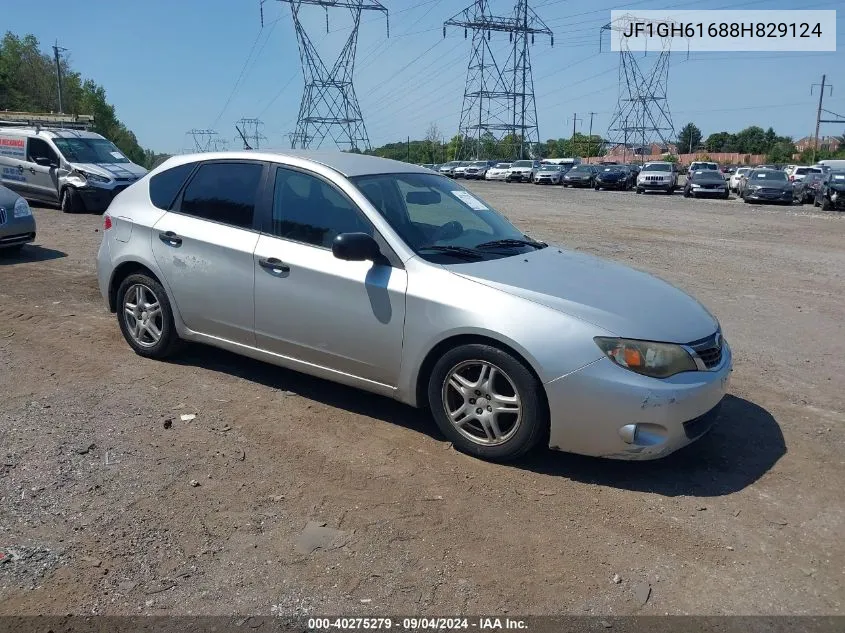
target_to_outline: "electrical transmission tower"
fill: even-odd
[[[529,6],[527,0],[518,0],[511,16],[495,16],[490,13],[487,0],[477,0],[472,5],[445,22],[443,28],[444,38],[447,26],[463,27],[465,39],[472,30],[472,49],[468,69],[459,129],[461,141],[458,158],[487,158],[498,143],[508,136],[511,143],[510,154],[515,158],[532,156],[539,141],[538,124],[528,43],[533,43],[536,34],[548,35],[554,45],[553,33]],[[505,63],[501,66],[495,59],[490,43],[492,31],[508,33],[512,47]]]
[[[305,84],[296,129],[290,136],[292,148],[319,148],[328,135],[340,149],[356,150],[370,149],[369,140],[353,85],[353,71],[362,11],[369,10],[383,12],[387,18],[388,10],[376,0],[279,0],[290,5],[299,48]],[[303,5],[315,5],[323,8],[326,13],[326,28],[328,33],[328,9],[345,8],[349,10],[352,18],[352,29],[341,51],[331,66],[325,64],[300,19],[300,12]],[[389,38],[389,21],[387,33]]]
[[[268,140],[262,133],[264,124],[260,119],[254,118],[242,118],[234,125],[239,135],[234,138],[235,141],[242,141],[245,150],[260,149],[260,144],[262,140]]]
[[[671,45],[671,37],[661,37],[661,49],[650,68],[645,68],[630,49],[627,38],[620,37],[619,87],[618,105],[608,128],[608,136],[612,143],[623,144],[627,147],[629,143],[640,144],[640,153],[651,153],[647,150],[654,142],[666,147],[675,140],[675,133],[667,98],[668,77]],[[642,19],[624,16],[601,27],[601,32],[606,30],[627,32],[629,23],[633,20],[643,23]]]
[[[192,129],[185,133],[190,137],[193,143],[193,147],[188,151],[197,152],[210,152],[225,151],[227,148],[227,141],[219,137],[219,135],[216,131],[208,129]]]

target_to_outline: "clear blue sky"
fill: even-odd
[[[270,147],[289,147],[286,134],[294,129],[303,82],[289,4],[265,0],[265,27],[260,29],[258,0],[151,0],[129,3],[99,0],[70,4],[65,0],[40,0],[37,11],[29,2],[4,2],[1,28],[20,34],[36,34],[46,52],[57,38],[75,69],[103,85],[121,120],[135,132],[143,146],[165,153],[190,147],[185,130],[213,127],[236,148],[234,122],[242,116],[262,118]],[[360,32],[356,70],[356,88],[372,145],[422,136],[433,121],[447,137],[457,131],[470,45],[458,29],[449,29],[444,40],[441,23],[470,4],[472,0],[383,0],[390,13],[390,39],[386,39],[384,15],[367,11]],[[706,134],[758,124],[797,138],[813,133],[817,96],[810,96],[810,83],[819,82],[824,72],[835,87],[825,107],[845,115],[845,9],[837,17],[837,53],[695,53],[673,57],[669,80],[669,103],[676,129],[691,120]],[[608,21],[610,9],[640,8],[777,9],[798,8],[794,2],[782,0],[715,1],[710,4],[689,0],[634,0],[626,4],[603,0],[536,0],[531,5],[555,32],[555,47],[538,37],[531,50],[541,139],[571,136],[573,112],[578,112],[578,129],[586,134],[590,111],[595,112],[593,131],[604,135],[616,104],[618,55],[609,51],[607,33],[599,54],[599,27]],[[303,8],[315,43],[327,49],[326,60],[337,51],[348,33],[349,15],[339,9],[329,12],[331,33],[326,35],[325,14],[316,7]],[[841,0],[811,0],[801,9],[841,9]],[[511,13],[513,1],[489,0],[496,14]],[[493,34],[494,47],[507,49],[507,35]],[[845,133],[844,126],[822,126],[825,135]]]

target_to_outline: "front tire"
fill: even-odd
[[[60,206],[63,213],[77,213],[84,210],[79,194],[73,187],[67,186],[62,192],[60,202]]]
[[[134,274],[127,277],[120,285],[117,292],[117,306],[119,326],[125,339],[137,354],[148,358],[163,359],[169,356],[178,348],[180,341],[174,325],[173,313],[166,292],[159,282],[146,274]]]
[[[468,344],[448,351],[434,366],[428,383],[428,397],[432,414],[439,428],[457,449],[482,459],[493,461],[511,461],[525,454],[535,447],[548,429],[548,412],[541,384],[525,365],[506,352],[486,344]]]

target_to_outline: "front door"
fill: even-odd
[[[59,199],[58,188],[58,170],[60,162],[57,154],[47,142],[40,138],[30,137],[27,141],[27,155],[24,167],[32,196],[45,202],[52,203],[58,203]]]
[[[260,234],[254,229],[255,210],[266,166],[262,162],[239,161],[212,161],[200,165],[171,211],[163,215],[153,228],[151,239],[154,256],[164,275],[177,310],[186,326],[195,332],[254,347],[254,274],[253,254]]]
[[[351,262],[335,258],[330,248],[337,233],[362,232],[374,235],[374,228],[350,199],[331,184],[316,175],[301,171],[278,167],[271,181],[274,188],[272,212],[255,249],[255,328],[257,343],[260,348],[315,365],[390,386],[397,385],[402,351],[407,277],[404,269],[369,261]]]

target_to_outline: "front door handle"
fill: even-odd
[[[178,246],[182,244],[183,239],[172,231],[167,231],[163,233],[159,233],[160,240],[166,244],[173,246]]]
[[[261,258],[258,263],[261,267],[277,274],[282,273],[290,273],[290,267],[277,258],[271,257],[269,258]]]
[[[34,167],[30,167],[29,170],[32,174],[36,174],[36,169],[35,171]]]

